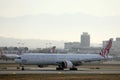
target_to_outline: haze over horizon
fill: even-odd
[[[14,38],[8,37],[10,38],[6,37],[1,37],[0,35],[0,47],[28,47],[29,49],[44,48],[52,48],[50,47],[56,46],[57,49],[64,49],[64,45],[65,41],[59,41],[53,40],[49,40],[35,39],[22,39]],[[101,47],[102,46],[102,42],[98,44],[91,43],[90,46],[93,47]]]
[[[109,38],[113,38],[120,37],[120,8],[120,1],[118,0],[1,0],[0,3],[0,36],[7,37],[17,38],[22,39],[39,39],[46,40],[69,41],[73,42],[74,41],[79,41],[80,43],[80,36],[83,32],[87,32],[90,34],[92,43],[100,43],[104,40],[108,40]]]

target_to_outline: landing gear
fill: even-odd
[[[60,64],[57,68],[56,66],[56,70],[64,70],[64,69]],[[68,70],[76,70],[74,71],[78,70],[74,65],[73,67]]]
[[[60,64],[57,68],[56,66],[56,70],[64,70],[64,69]]]
[[[56,70],[64,70],[64,68],[57,67]]]
[[[70,68],[70,70],[79,70],[77,68],[73,67],[74,68]]]
[[[23,71],[24,70],[24,66],[22,66],[21,70]]]

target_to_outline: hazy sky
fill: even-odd
[[[91,36],[91,42],[96,43],[98,43],[109,38],[114,37],[112,38],[120,37],[120,0],[0,0],[0,36],[17,38],[28,39],[28,38],[33,39],[62,40],[67,41],[80,41],[80,35],[84,32],[88,32]]]

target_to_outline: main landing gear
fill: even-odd
[[[56,67],[56,70],[64,70],[64,68],[60,66]],[[75,67],[73,67],[68,70],[79,70]]]
[[[56,66],[56,70],[64,70],[64,69],[60,64],[57,68]]]
[[[23,65],[21,69],[22,71],[25,70]]]
[[[70,68],[70,70],[79,70],[77,68],[73,67],[74,68]]]

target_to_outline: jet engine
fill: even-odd
[[[65,68],[72,68],[73,66],[72,62],[70,61],[66,61],[62,62],[62,67]]]

